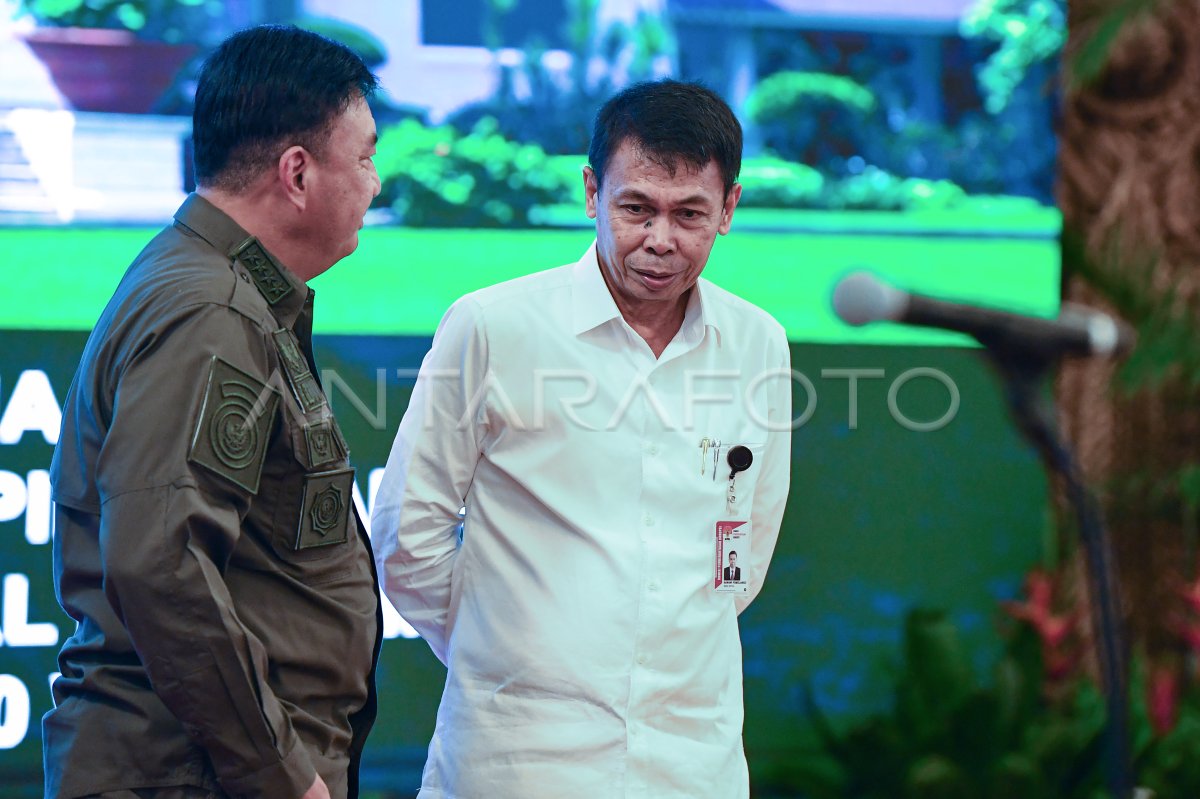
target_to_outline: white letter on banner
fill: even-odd
[[[29,604],[29,579],[25,574],[13,573],[5,576],[3,582],[3,607],[0,621],[4,642],[8,647],[48,647],[56,645],[59,639],[59,631],[57,626],[51,622],[32,623],[28,622]]]
[[[17,444],[26,431],[40,431],[47,444],[57,445],[61,421],[61,411],[47,375],[41,370],[26,370],[20,375],[9,399],[7,407],[0,421],[0,444]]]
[[[24,740],[28,731],[30,716],[30,699],[28,691],[23,682],[13,675],[0,674],[0,750],[14,748]]]
[[[0,522],[7,522],[17,519],[25,512],[27,504],[27,493],[25,481],[20,475],[9,471],[0,470]]]
[[[31,470],[27,475],[27,494],[25,528],[26,541],[33,546],[48,544],[51,538],[53,509],[49,471],[43,470]]]

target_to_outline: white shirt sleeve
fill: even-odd
[[[768,433],[760,475],[755,488],[751,521],[753,529],[749,571],[743,566],[743,572],[754,576],[749,585],[749,593],[735,597],[735,604],[739,615],[750,605],[762,588],[778,537],[790,485],[792,402],[792,388],[790,351],[781,330],[779,336],[782,342],[777,378],[766,381],[764,385],[769,393],[767,412]]]
[[[373,507],[371,524],[373,544],[382,589],[402,617],[424,638],[442,663],[447,662],[448,624],[453,570],[458,547],[459,514],[473,480],[480,453],[483,388],[487,365],[487,346],[476,302],[465,298],[453,305],[443,318],[424,361],[392,447]]]

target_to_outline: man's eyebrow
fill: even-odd
[[[631,200],[646,203],[650,203],[649,196],[635,189],[622,189],[615,194],[615,199],[622,200]]]
[[[617,201],[632,201],[647,204],[654,204],[653,200],[647,195],[636,189],[624,189],[616,193],[614,197]],[[677,206],[706,206],[710,204],[709,198],[702,194],[692,194],[674,203]]]

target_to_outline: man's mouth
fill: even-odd
[[[663,289],[669,286],[675,279],[677,275],[673,273],[657,274],[645,271],[634,269],[633,271],[640,277],[647,287],[654,289]]]

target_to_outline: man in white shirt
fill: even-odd
[[[784,331],[767,313],[699,278],[717,235],[728,233],[740,193],[741,128],[725,102],[705,88],[672,80],[635,85],[610,100],[597,116],[585,179],[587,216],[596,219],[596,242],[578,262],[473,292],[455,303],[440,325],[398,432],[375,504],[371,529],[387,596],[449,669],[419,796],[424,799],[549,798],[740,799],[750,794],[742,746],[742,677],[737,616],[760,591],[776,540],[789,484],[791,409],[789,352]],[[726,551],[742,551],[739,583],[722,580]]]

